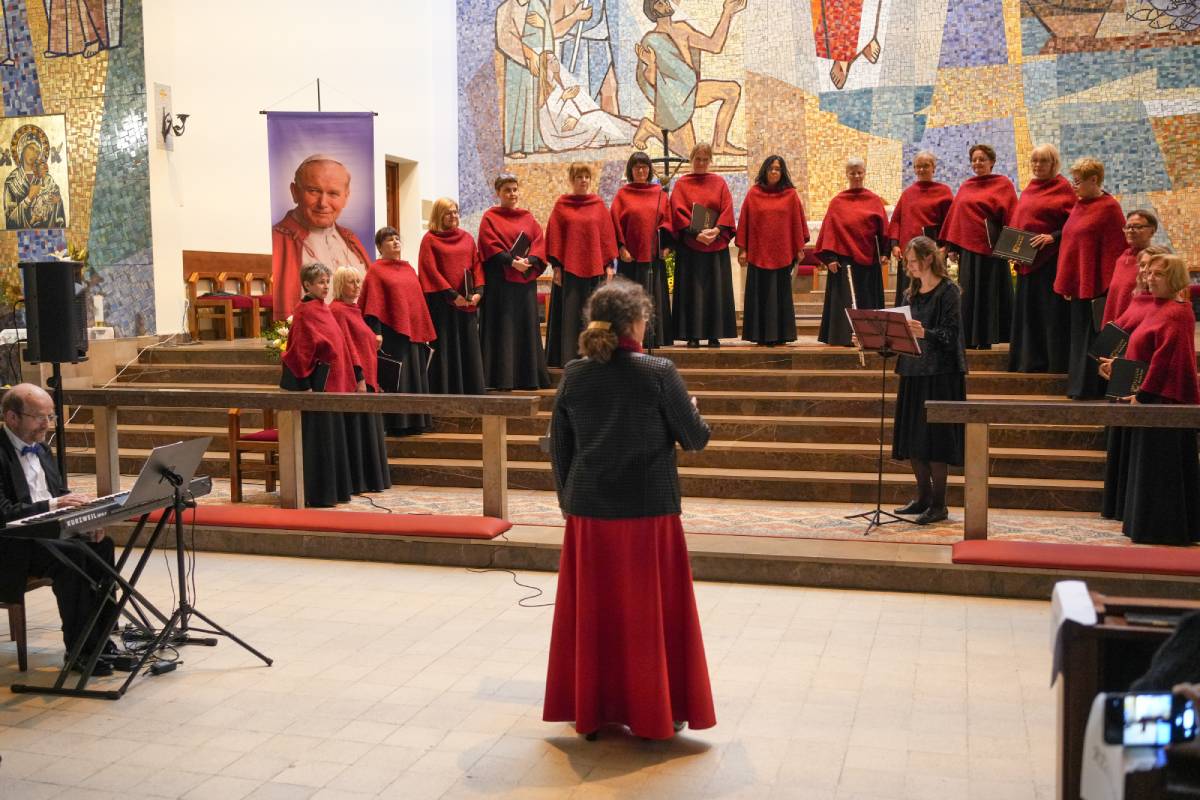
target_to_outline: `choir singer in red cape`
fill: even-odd
[[[903,191],[893,210],[887,231],[892,257],[896,265],[895,306],[903,305],[908,281],[908,275],[903,263],[903,256],[912,238],[924,235],[936,241],[940,236],[940,231],[953,199],[953,193],[949,185],[933,180],[937,167],[936,155],[924,149],[914,156],[912,164],[916,181]]]
[[[880,262],[880,246],[887,227],[886,209],[880,197],[864,187],[866,172],[865,162],[860,158],[853,157],[846,160],[845,171],[849,187],[832,199],[824,217],[815,247],[817,257],[827,266],[828,274],[818,340],[829,345],[848,346],[852,344],[852,332],[845,309],[878,309],[884,306],[883,284]]]
[[[458,204],[450,198],[440,198],[433,204],[428,222],[428,230],[422,241],[418,261],[418,274],[434,326],[437,339],[428,371],[431,392],[445,394],[484,394],[485,386],[476,312],[484,290],[484,277],[480,256],[473,237],[459,226]]]
[[[547,388],[551,385],[541,336],[536,281],[548,265],[545,240],[541,226],[529,211],[519,207],[520,185],[517,176],[503,172],[494,182],[498,204],[485,211],[480,223],[478,240],[488,291],[481,310],[481,330],[485,383],[487,387],[504,391]],[[522,256],[511,251],[519,238],[522,244]]]
[[[554,277],[547,330],[547,362],[550,366],[561,367],[578,356],[577,345],[579,333],[583,330],[583,310],[589,296],[601,283],[611,279],[615,273],[613,262],[618,253],[616,237],[612,218],[602,199],[591,191],[593,176],[591,166],[575,161],[567,170],[573,194],[560,195],[551,213],[546,232],[547,253],[554,270]]]
[[[1115,320],[1122,315],[1130,303],[1141,271],[1140,255],[1149,245],[1158,228],[1158,218],[1153,212],[1143,209],[1136,209],[1127,214],[1123,231],[1128,247],[1117,259],[1106,300],[1102,325]]]
[[[1003,226],[1008,225],[1016,207],[1017,197],[1012,181],[1005,175],[993,173],[996,157],[995,149],[985,144],[975,144],[968,151],[974,176],[961,183],[943,226],[941,239],[957,252],[959,263],[958,282],[962,290],[962,319],[966,348],[971,349],[990,349],[993,343],[1009,342],[1012,322],[1012,283],[1008,260],[991,256],[996,237]]]
[[[671,228],[677,244],[672,313],[675,339],[686,339],[688,347],[698,347],[700,339],[707,339],[709,347],[719,347],[721,338],[737,337],[729,246],[735,232],[732,195],[724,178],[708,172],[712,157],[712,146],[702,142],[693,148],[690,155],[692,173],[681,176],[673,187],[671,195]],[[712,214],[711,226],[700,230],[691,229],[694,207],[698,204]]]
[[[377,358],[377,378],[380,391],[393,393],[430,394],[427,366],[431,350],[430,345],[436,337],[428,306],[415,270],[409,262],[402,260],[402,241],[398,231],[390,226],[376,231],[375,241],[381,256],[367,271],[358,301],[366,323],[381,338]],[[388,435],[399,436],[424,432],[432,426],[431,416],[422,414],[386,414],[383,420]]]
[[[331,270],[323,264],[313,263],[301,268],[299,275],[303,293],[301,301],[293,311],[282,361],[281,388],[294,391],[355,392],[358,387],[353,351],[325,300],[330,295]],[[301,411],[305,504],[310,507],[331,507],[351,500],[352,490],[344,419],[341,413],[320,411]]]
[[[1057,148],[1048,143],[1033,149],[1030,158],[1033,177],[1019,197],[1010,226],[1035,235],[1029,242],[1039,250],[1032,265],[1016,262],[1017,276],[1008,367],[1009,372],[1063,373],[1067,372],[1070,338],[1070,307],[1053,289],[1058,269],[1059,244],[1063,227],[1077,199],[1069,182],[1059,174],[1060,158]]]
[[[652,348],[671,344],[673,333],[666,268],[663,257],[668,249],[670,207],[667,192],[658,182],[649,156],[642,152],[635,152],[626,163],[626,183],[618,190],[610,207],[619,246],[617,273],[642,285],[651,297],[654,307],[643,345]]]
[[[672,361],[642,353],[641,343],[651,306],[643,287],[622,278],[596,290],[586,307],[587,328],[578,339],[584,357],[567,365],[558,388],[551,427],[551,459],[560,506],[566,518],[551,639],[543,719],[569,722],[591,741],[604,725],[627,725],[637,737],[669,739],[686,724],[695,729],[711,728],[716,721],[683,528],[675,449],[701,450],[711,434]]]
[[[804,245],[809,239],[808,225],[800,198],[790,178],[786,163],[782,157],[773,155],[763,161],[753,186],[749,189],[739,214],[736,238],[739,264],[746,269],[744,304],[743,339],[767,346],[775,346],[796,340],[795,309],[792,296],[792,275],[794,266],[803,256]]]
[[[1117,260],[1126,247],[1123,231],[1125,216],[1118,201],[1103,190],[1104,165],[1095,159],[1081,158],[1071,166],[1072,183],[1078,199],[1063,227],[1058,272],[1053,290],[1070,303],[1070,338],[1067,395],[1073,399],[1096,399],[1105,396],[1103,384],[1089,355],[1091,345],[1099,331],[1103,307]]]

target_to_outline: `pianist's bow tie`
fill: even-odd
[[[23,457],[23,456],[31,453],[36,455],[39,451],[40,445],[36,444],[23,446],[19,454]]]

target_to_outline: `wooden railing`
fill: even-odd
[[[118,413],[120,408],[181,408],[224,409],[235,407],[275,411],[279,434],[280,499],[282,508],[304,508],[303,442],[300,415],[301,411],[360,412],[400,414],[427,414],[440,417],[482,418],[483,514],[506,519],[508,513],[506,428],[508,418],[530,418],[537,414],[540,399],[535,396],[485,396],[289,392],[274,390],[217,390],[193,389],[107,388],[103,389],[69,389],[64,393],[66,405],[92,408],[95,443],[95,466],[98,495],[119,491]]]
[[[1101,402],[1041,402],[969,401],[927,401],[926,406],[928,422],[965,424],[964,496],[964,539],[987,539],[988,529],[989,425],[1093,425],[1162,428],[1200,428],[1200,406],[1166,405],[1131,405]]]

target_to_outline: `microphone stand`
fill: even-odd
[[[661,164],[663,168],[662,186],[664,190],[658,196],[656,212],[656,222],[661,217],[663,198],[670,189],[670,185],[678,171],[687,160],[678,156],[672,156],[669,147],[669,131],[662,129],[663,157],[650,159],[652,164]],[[662,226],[656,226],[656,251],[649,262],[646,275],[647,287],[652,299],[655,297],[657,287],[656,274],[656,265],[662,258],[662,254],[665,248],[664,234]],[[647,349],[651,354],[655,348],[663,345],[658,341],[657,328],[659,320],[659,303],[654,301]],[[669,289],[663,298],[669,302]]]

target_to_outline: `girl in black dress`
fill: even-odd
[[[911,312],[910,327],[921,348],[921,356],[900,355],[895,371],[900,377],[895,413],[892,458],[910,461],[917,482],[917,497],[894,513],[918,515],[915,523],[923,525],[947,519],[946,484],[949,465],[961,466],[963,462],[964,438],[962,424],[929,424],[924,406],[927,400],[965,400],[966,361],[961,318],[960,288],[948,278],[944,259],[935,242],[927,237],[919,236],[910,241],[905,254],[905,267],[910,280],[906,293]]]

